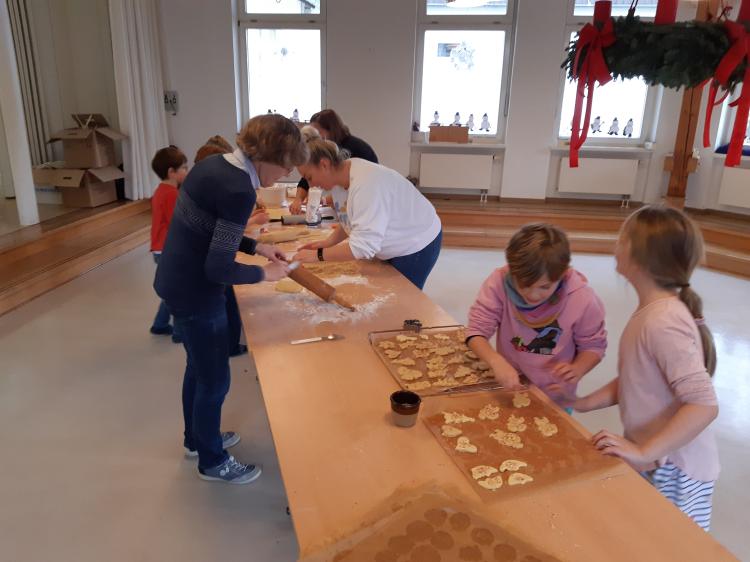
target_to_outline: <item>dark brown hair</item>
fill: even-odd
[[[276,114],[258,115],[248,120],[237,135],[237,144],[240,148],[251,160],[264,162],[290,168],[306,163],[308,156],[308,149],[296,124],[286,117]]]
[[[713,375],[716,368],[716,351],[712,334],[704,322],[702,300],[698,294],[690,287],[690,278],[695,268],[704,257],[704,246],[702,234],[696,225],[682,212],[676,209],[662,205],[649,205],[641,208],[629,216],[622,228],[622,233],[630,244],[630,258],[662,288],[679,290],[679,298],[687,307],[697,322],[704,354],[704,363],[708,372]]]
[[[177,170],[183,165],[187,163],[187,159],[184,153],[175,146],[172,145],[158,150],[154,156],[151,163],[152,169],[157,176],[162,180],[168,179],[168,175],[169,169]]]
[[[550,281],[554,282],[558,281],[569,267],[571,257],[569,243],[565,233],[553,225],[542,223],[537,223],[524,226],[514,234],[507,246],[505,253],[510,272],[515,282],[522,288],[531,286],[546,274]]]
[[[318,124],[324,129],[329,132],[329,139],[339,145],[348,137],[351,135],[349,128],[343,122],[339,115],[333,109],[325,109],[311,116],[310,122]]]
[[[203,146],[199,148],[195,156],[194,161],[195,164],[206,158],[213,155],[230,153],[234,150],[231,144],[223,137],[219,135],[216,135],[209,138]]]

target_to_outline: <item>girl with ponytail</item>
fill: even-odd
[[[718,453],[710,425],[718,413],[717,399],[711,380],[716,367],[716,354],[713,339],[703,317],[702,301],[690,284],[691,275],[703,255],[703,241],[699,230],[686,215],[675,209],[662,206],[646,206],[633,213],[623,225],[615,253],[617,269],[633,286],[638,294],[639,305],[623,331],[619,348],[618,377],[597,391],[572,403],[574,410],[585,412],[618,404],[624,429],[624,437],[603,429],[592,438],[595,446],[605,454],[621,457],[637,470],[664,495],[705,530],[709,530],[714,483],[719,473]]]

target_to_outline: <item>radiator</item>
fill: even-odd
[[[578,168],[569,168],[569,158],[563,157],[560,162],[560,170],[557,191],[563,193],[590,194],[633,195],[635,188],[639,161],[635,159],[593,158],[580,158]]]
[[[420,187],[429,188],[442,188],[476,190],[489,190],[491,183],[493,155],[444,154],[428,153],[422,153],[420,159],[420,166],[419,181]]]
[[[744,168],[724,168],[719,193],[718,203],[724,205],[747,208],[750,208],[750,169]]]

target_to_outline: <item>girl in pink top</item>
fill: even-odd
[[[628,279],[638,293],[639,305],[626,326],[620,341],[617,378],[596,392],[572,402],[575,410],[583,412],[619,404],[624,430],[624,437],[603,429],[593,437],[594,444],[605,454],[621,457],[639,471],[664,495],[703,528],[709,530],[714,482],[719,473],[717,448],[709,425],[719,413],[711,378],[716,366],[715,350],[711,334],[703,321],[701,299],[690,287],[690,276],[703,254],[703,239],[695,225],[680,211],[662,206],[647,206],[632,214],[624,224],[616,250],[617,271]]]
[[[483,284],[469,314],[466,343],[479,358],[489,364],[499,382],[509,389],[519,387],[519,374],[524,375],[558,402],[574,397],[578,381],[601,361],[607,346],[604,307],[582,274],[569,267],[570,259],[569,243],[564,233],[555,227],[547,224],[532,224],[524,227],[513,236],[506,249],[507,267],[496,269]],[[496,332],[496,352],[488,341]]]

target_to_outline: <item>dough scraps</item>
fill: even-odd
[[[471,468],[472,477],[476,480],[491,476],[497,473],[499,470],[491,466],[485,465],[479,465]]]
[[[393,349],[397,346],[394,342],[390,341],[382,341],[378,343],[378,346],[382,349]]]
[[[533,477],[523,473],[517,472],[510,475],[508,479],[508,484],[511,486],[519,485],[523,485],[534,480]]]
[[[418,379],[422,377],[423,373],[419,370],[411,369],[402,366],[398,368],[397,373],[402,379],[406,381],[410,381]]]
[[[541,434],[545,437],[550,437],[558,433],[558,429],[557,425],[549,421],[547,417],[535,417],[534,422],[537,428]]]
[[[460,365],[453,374],[454,378],[460,378],[472,374],[472,370],[462,365]]]
[[[519,449],[524,447],[523,443],[519,435],[515,433],[509,433],[499,429],[497,429],[491,433],[490,436],[501,444],[509,447]]]
[[[407,390],[414,391],[423,390],[432,386],[432,384],[428,381],[419,381],[414,383],[407,383],[405,386]]]
[[[477,453],[478,449],[477,446],[471,443],[468,437],[462,436],[458,438],[457,443],[455,450],[459,452],[473,453]]]
[[[520,392],[514,394],[513,401],[513,405],[517,408],[521,408],[529,406],[531,402],[530,398],[526,392]]]
[[[503,486],[502,475],[498,475],[493,477],[478,481],[478,484],[484,488],[491,491],[495,491]]]
[[[484,420],[496,420],[499,418],[500,410],[499,406],[492,404],[487,404],[481,408],[478,415],[479,419]]]
[[[400,365],[408,366],[412,366],[416,365],[416,362],[411,358],[404,358],[402,359],[393,359],[392,363]]]
[[[510,471],[511,472],[517,472],[520,468],[528,466],[526,462],[518,460],[512,459],[508,459],[503,462],[500,466],[500,472]]]
[[[458,412],[442,412],[444,417],[444,422],[447,424],[463,423],[470,422],[476,422],[475,418],[470,417]]]
[[[462,429],[449,425],[442,425],[441,430],[442,428],[442,435],[446,437],[457,437],[463,433]]]
[[[388,349],[384,351],[384,354],[390,359],[394,359],[398,357],[402,352],[403,351],[398,350]]]
[[[507,423],[507,427],[508,431],[515,432],[522,432],[526,430],[527,426],[525,423],[525,418],[516,416],[512,414],[509,418]]]

